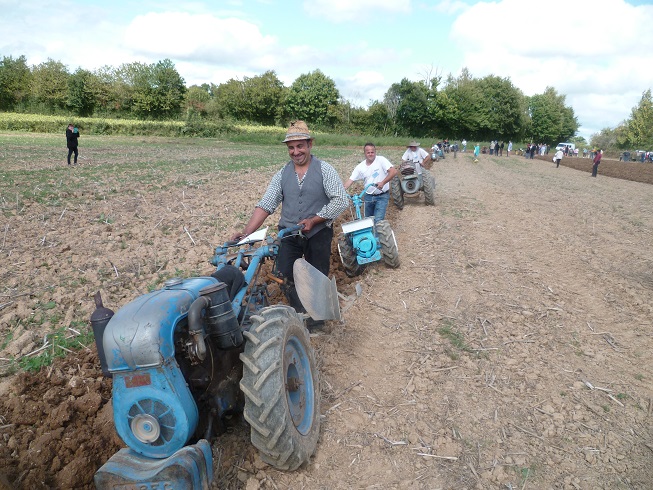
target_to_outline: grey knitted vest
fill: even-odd
[[[316,215],[330,201],[324,190],[323,177],[321,165],[323,163],[312,155],[311,160],[300,189],[292,160],[287,164],[282,173],[281,186],[283,195],[281,215],[279,223],[279,229],[295,225],[302,220]],[[327,226],[325,221],[313,227],[306,235],[309,238]]]

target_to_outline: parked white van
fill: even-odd
[[[576,147],[574,143],[560,143],[556,146],[556,150],[560,150],[564,151],[565,147],[569,148],[572,152],[574,151]]]

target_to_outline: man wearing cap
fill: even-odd
[[[408,145],[406,150],[402,157],[402,163],[407,164],[412,163],[415,167],[417,173],[420,174],[422,173],[422,167],[427,165],[432,162],[430,155],[424,149],[420,147],[420,143],[415,141],[411,141]]]
[[[344,188],[348,189],[354,181],[363,180],[365,188],[370,184],[375,184],[367,189],[364,200],[365,206],[365,217],[373,217],[375,223],[381,220],[384,220],[389,200],[389,183],[398,173],[396,169],[385,157],[376,155],[376,146],[372,143],[366,143],[364,146],[365,159],[356,166],[348,180],[344,183]]]
[[[283,141],[287,146],[291,160],[274,175],[265,193],[256,206],[249,221],[241,233],[234,235],[232,239],[237,240],[256,231],[281,203],[281,214],[278,226],[282,229],[299,224],[304,226],[301,233],[284,237],[277,258],[277,267],[284,279],[283,289],[290,305],[298,312],[305,312],[294,286],[293,273],[293,265],[296,259],[303,258],[326,276],[329,276],[331,247],[333,235],[332,222],[348,207],[349,199],[337,171],[329,164],[316,158],[311,153],[313,139],[304,120],[292,122]],[[320,329],[325,322],[308,319],[307,325],[310,330]]]

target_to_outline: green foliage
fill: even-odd
[[[530,117],[530,126],[527,131],[526,135],[534,142],[540,143],[543,142],[550,145],[554,145],[562,141],[567,141],[574,136],[578,128],[578,122],[571,107],[565,106],[565,95],[558,95],[555,89],[548,86],[543,94],[536,94],[528,99],[528,105]]]
[[[65,66],[60,62],[49,59],[47,61],[38,65],[33,69],[32,74],[31,94],[35,102],[42,104],[52,112],[65,107],[68,97],[68,80],[69,74]]]
[[[62,327],[47,335],[46,340],[45,348],[29,356],[25,356],[19,359],[18,366],[22,369],[28,371],[37,371],[44,367],[51,365],[54,359],[60,357],[64,357],[70,352],[84,347],[94,341],[93,335],[87,326],[71,325],[80,330],[73,330],[70,328]]]
[[[523,93],[513,85],[509,79],[491,75],[480,79],[474,79],[465,67],[458,78],[449,77],[446,81],[441,99],[446,98],[447,105],[439,112],[445,128],[451,128],[448,137],[460,139],[464,137],[473,140],[511,139],[515,140],[521,136],[526,122],[526,105]]]
[[[310,124],[328,126],[333,125],[336,111],[333,110],[338,103],[340,95],[333,80],[325,75],[319,69],[310,73],[300,75],[293,83],[288,91],[285,103],[285,117],[292,119],[301,119]]]
[[[183,135],[205,137],[247,137],[233,130],[236,122],[285,126],[290,119],[305,119],[312,129],[334,130],[347,134],[364,134],[372,136],[428,137],[487,141],[493,138],[519,140],[524,138],[551,143],[570,139],[579,127],[572,109],[565,106],[564,99],[551,88],[527,100],[509,79],[492,76],[476,79],[465,68],[457,79],[450,75],[441,88],[441,77],[428,74],[420,81],[415,82],[404,79],[390,86],[382,101],[370,100],[368,107],[356,107],[340,96],[334,81],[319,70],[300,75],[289,87],[285,87],[273,70],[257,76],[233,79],[218,85],[206,84],[187,87],[169,58],[153,64],[129,63],[117,67],[105,66],[93,72],[78,69],[71,75],[63,64],[52,59],[28,69],[25,56],[16,59],[4,57],[0,63],[0,110],[27,110],[41,114],[84,117],[96,116],[91,126],[83,127],[85,134],[132,134]],[[645,103],[633,115],[628,135],[622,133],[620,143],[643,140],[638,134],[647,134],[647,107]],[[143,122],[143,126],[115,123],[117,119],[136,119]],[[28,131],[53,131],[41,120]],[[151,121],[169,121],[171,126],[149,125]]]
[[[432,115],[430,109],[430,101],[433,96],[429,88],[423,81],[415,82],[410,81],[404,77],[400,83],[392,85],[386,95],[385,99],[391,106],[396,107],[395,118],[397,128],[400,133],[422,137],[433,133],[435,120]]]
[[[523,93],[513,85],[509,79],[492,76],[487,76],[478,81],[480,91],[483,95],[482,99],[485,116],[487,133],[483,135],[490,139],[498,138],[509,139],[516,139],[524,126],[525,104]]]
[[[201,86],[194,85],[189,87],[185,95],[185,106],[188,114],[192,113],[196,113],[202,116],[207,116],[207,106],[211,99],[210,89],[207,85]]]
[[[133,81],[133,111],[139,118],[161,120],[174,118],[180,114],[186,90],[184,81],[176,70],[171,60],[166,59],[155,64],[143,67],[136,72]]]
[[[28,95],[32,75],[27,64],[26,56],[21,56],[16,59],[9,57],[3,57],[0,61],[0,110],[6,111],[15,109]]]
[[[243,113],[245,120],[266,125],[272,125],[279,121],[282,113],[282,109],[286,93],[286,89],[274,71],[268,71],[260,76],[244,79],[244,104]]]
[[[93,89],[95,77],[91,72],[79,68],[74,74],[69,77],[68,82],[68,91],[67,106],[72,109],[77,116],[88,117],[93,114],[96,102],[96,98]]]
[[[445,348],[445,352],[453,359],[458,359],[458,354],[456,351],[472,352],[472,350],[465,342],[464,335],[455,328],[452,322],[447,320],[443,326],[439,327],[437,331],[441,336],[449,341],[452,347],[453,347],[457,350],[455,351]]]
[[[598,133],[593,134],[590,139],[591,148],[599,148],[605,150],[611,150],[617,148],[620,140],[625,141],[624,135],[625,131],[625,127],[623,125],[616,128],[604,128]]]
[[[630,117],[625,123],[624,136],[622,143],[622,147],[628,147],[635,149],[649,150],[653,149],[653,103],[651,89],[649,89],[643,93],[638,106],[633,108]]]

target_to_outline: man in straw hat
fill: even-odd
[[[407,149],[402,156],[402,163],[407,164],[413,164],[418,174],[422,174],[422,167],[429,168],[432,160],[427,151],[420,147],[420,143],[413,140],[407,145]]]
[[[277,258],[277,267],[284,279],[283,291],[292,307],[299,312],[305,312],[294,286],[293,273],[293,263],[302,256],[313,266],[325,275],[329,275],[331,246],[333,235],[332,222],[348,207],[349,199],[337,171],[329,164],[316,158],[311,153],[314,139],[304,121],[295,121],[290,124],[283,142],[287,147],[291,160],[274,175],[264,195],[257,204],[249,221],[241,233],[234,235],[232,239],[239,239],[256,231],[281,203],[281,214],[278,226],[282,229],[298,224],[305,225],[300,233],[284,237]],[[324,322],[310,319],[306,322],[309,330],[317,330],[323,327]]]

